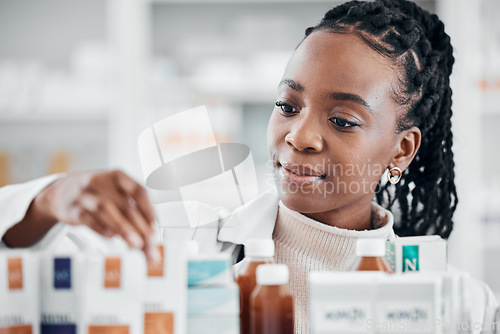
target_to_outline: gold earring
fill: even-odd
[[[393,167],[391,168],[390,168],[388,173],[387,175],[388,181],[392,184],[397,184],[400,180],[402,176],[402,170],[398,167]],[[395,170],[397,173],[395,176],[393,173]]]

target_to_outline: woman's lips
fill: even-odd
[[[284,163],[280,162],[278,166],[280,175],[282,179],[287,183],[295,185],[300,187],[304,187],[311,186],[319,182],[326,177],[324,174],[318,171],[316,171],[307,166]]]

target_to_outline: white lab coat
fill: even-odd
[[[229,215],[223,208],[215,208],[201,204],[193,205],[190,209],[197,210],[199,214],[215,217],[227,216],[215,222],[211,228],[185,229],[183,237],[198,240],[201,253],[230,252],[236,257],[239,250],[239,245],[245,245],[248,240],[254,238],[272,238],[278,207],[279,198],[275,190],[271,190],[262,194],[252,201],[241,207]],[[3,236],[8,229],[23,218],[30,204],[35,196],[50,183],[57,179],[58,175],[52,175],[22,184],[6,186],[0,189],[0,236]],[[58,248],[67,250],[71,248],[78,249],[87,248],[104,250],[108,249],[125,248],[126,244],[118,238],[110,240],[101,237],[83,226],[77,227],[67,226],[59,223],[38,243],[31,248],[36,249]],[[491,333],[490,328],[493,323],[497,306],[496,298],[487,285],[478,280],[471,278],[469,284],[472,329],[472,333]],[[164,215],[163,219],[168,219],[175,221],[176,208],[174,203],[167,212],[159,213]],[[459,271],[449,265],[448,271]],[[0,248],[6,247],[4,243],[0,243]]]

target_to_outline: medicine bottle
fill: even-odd
[[[271,239],[252,239],[247,242],[245,246],[245,255],[240,272],[236,279],[240,292],[240,334],[250,334],[250,297],[252,292],[256,286],[256,270],[259,265],[273,263],[274,251],[274,241]]]
[[[289,334],[294,332],[294,313],[293,298],[290,294],[288,289],[289,273],[288,267],[283,264],[268,264],[257,267],[257,286],[251,296],[250,307],[250,334]]]
[[[361,238],[357,240],[356,250],[356,254],[358,258],[352,269],[354,271],[381,271],[389,273],[393,273],[392,269],[385,259],[386,246],[385,245],[385,239],[375,238]]]

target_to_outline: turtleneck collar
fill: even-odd
[[[372,203],[372,221],[375,229],[362,231],[345,229],[327,225],[312,219],[298,212],[292,210],[288,208],[280,201],[276,223],[273,235],[273,239],[288,247],[293,248],[296,254],[303,254],[318,261],[328,268],[328,270],[348,270],[355,260],[355,252],[356,242],[358,238],[381,238],[394,237],[393,226],[393,216],[389,211],[384,209],[376,203]]]

